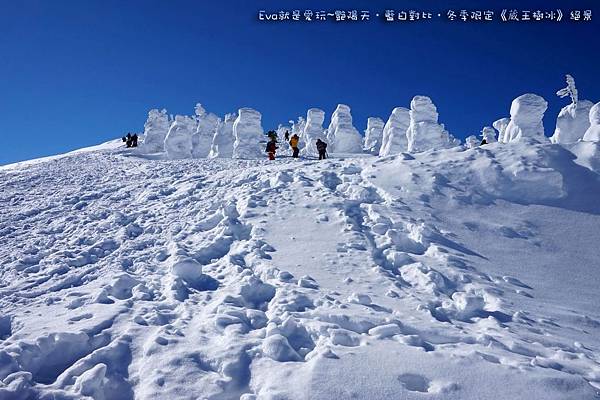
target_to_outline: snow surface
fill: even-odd
[[[495,143],[467,150],[458,147],[382,158],[350,155],[326,160],[152,159],[130,149],[101,148],[1,169],[0,179],[0,399],[437,399],[578,399],[596,399],[600,390],[600,322],[598,250],[600,177],[588,161],[598,159],[598,142],[578,142],[572,152],[556,144],[507,143]],[[237,135],[257,133],[256,114],[243,112]]]

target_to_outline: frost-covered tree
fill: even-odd
[[[148,117],[144,125],[144,140],[141,149],[144,153],[156,153],[164,151],[164,140],[169,130],[171,121],[170,121],[166,110],[151,109],[148,113]]]
[[[589,116],[590,127],[587,130],[583,138],[584,141],[589,141],[600,142],[600,102],[597,103],[590,109]]]
[[[471,149],[479,146],[480,142],[476,136],[474,135],[470,135],[472,136],[468,136],[465,140],[466,147],[469,149]]]
[[[196,130],[192,137],[193,148],[192,153],[194,158],[204,158],[208,156],[210,152],[213,139],[219,124],[219,119],[215,114],[207,112],[199,102],[195,108],[195,112]]]
[[[385,123],[381,118],[375,117],[369,117],[367,121],[367,126],[365,132],[363,149],[368,152],[375,155],[379,154],[380,149],[382,144],[383,132]]]
[[[517,142],[524,139],[543,143],[549,140],[544,134],[543,118],[548,104],[542,97],[531,93],[527,93],[516,98],[512,101],[510,111],[510,121],[505,132],[505,138],[506,142]]]
[[[264,133],[261,123],[261,113],[251,108],[242,108],[238,111],[238,115],[233,125],[233,132],[235,137],[235,141],[233,147],[233,158],[240,159],[251,159],[262,158],[264,155],[264,144],[265,140]]]
[[[576,105],[578,101],[578,92],[576,87],[574,78],[570,75],[566,73],[566,77],[567,87],[561,89],[556,93],[559,97],[563,98],[569,96],[571,97],[572,103],[572,104]]]
[[[487,126],[482,129],[482,135],[481,135],[483,139],[488,144],[497,142],[496,135],[496,130],[491,127]]]
[[[578,99],[578,91],[575,85],[575,81],[572,75],[566,75],[567,86],[557,92],[557,95],[562,98],[570,96],[572,103],[562,108],[557,118],[556,127],[555,131],[550,140],[554,143],[563,144],[573,143],[583,138],[587,130],[590,126],[589,117],[589,112],[593,105],[591,101]]]

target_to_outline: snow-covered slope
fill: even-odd
[[[468,150],[452,149],[386,157],[336,157],[326,160],[153,160],[137,157],[134,152],[104,148],[0,170],[0,399],[479,399],[595,399],[600,388],[600,277],[598,243],[600,220],[600,176],[576,162],[574,155],[559,145],[522,142],[505,145],[496,143]]]

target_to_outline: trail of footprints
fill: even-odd
[[[35,343],[16,339],[19,328],[4,316],[0,320],[1,396],[77,398],[82,395],[98,399],[134,399],[134,391],[142,397],[153,392],[177,397],[179,387],[193,381],[208,397],[224,392],[250,399],[251,362],[257,357],[267,357],[277,362],[307,362],[316,357],[336,358],[338,349],[357,347],[374,340],[392,340],[430,352],[456,346],[472,347],[486,362],[503,363],[503,351],[520,355],[522,365],[559,369],[600,382],[600,368],[588,350],[563,343],[547,343],[542,332],[531,331],[536,344],[507,336],[511,324],[526,324],[536,318],[523,310],[513,310],[500,299],[506,289],[528,293],[529,286],[515,278],[489,276],[470,268],[470,257],[477,257],[434,227],[408,216],[407,206],[390,204],[385,193],[371,185],[358,164],[315,164],[302,171],[282,168],[266,178],[251,170],[236,178],[226,171],[216,171],[209,180],[203,175],[187,175],[185,162],[175,184],[160,183],[132,194],[127,188],[104,181],[104,186],[80,196],[63,196],[65,200],[50,201],[48,207],[17,216],[15,220],[36,223],[50,217],[37,232],[39,246],[22,249],[22,255],[5,263],[0,292],[5,310],[37,297],[43,305],[61,304],[70,311],[85,306],[86,311],[68,320],[72,324],[87,324],[77,333],[58,332],[39,337]],[[269,202],[293,198],[291,191],[309,187],[315,200],[337,198],[338,216],[345,221],[344,240],[337,245],[338,254],[366,253],[373,264],[362,266],[387,284],[386,294],[394,306],[375,304],[368,293],[353,293],[346,298],[334,290],[322,290],[320,283],[309,276],[296,276],[270,263],[274,248],[266,242],[261,221],[269,217]],[[403,374],[397,378],[408,391],[435,392],[438,384],[421,375]],[[27,228],[26,222],[13,228],[2,225],[0,230],[13,240]],[[413,318],[405,318],[403,310],[420,310],[424,328]],[[150,205],[143,213],[128,205],[132,197]],[[4,203],[18,203],[26,200],[13,188],[11,197],[0,199]],[[93,205],[105,199],[122,207],[119,211]],[[172,165],[151,172],[172,179]],[[51,216],[62,214],[67,206],[74,216],[55,220]],[[365,313],[346,313],[347,307],[364,308]],[[328,223],[329,217],[323,212],[315,220]],[[72,237],[84,225],[86,235]],[[49,293],[65,293],[54,299]]]

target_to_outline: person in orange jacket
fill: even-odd
[[[293,153],[293,158],[298,158],[299,152],[298,144],[299,142],[299,136],[296,134],[294,134],[291,138],[289,142],[291,147],[292,147]]]

